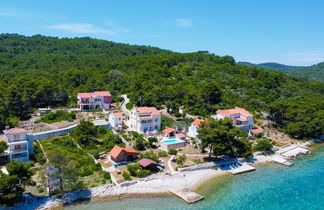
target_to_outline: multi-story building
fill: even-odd
[[[203,120],[194,120],[191,124],[189,128],[188,129],[187,136],[195,138],[199,141],[199,139],[197,138],[199,126],[200,126],[201,122],[203,122]]]
[[[109,115],[109,122],[111,126],[115,129],[121,128],[123,120],[123,114],[117,111],[118,112],[114,112]]]
[[[223,119],[226,117],[233,119],[233,123],[235,126],[240,128],[240,130],[244,131],[248,131],[252,129],[253,123],[253,115],[248,111],[243,108],[237,107],[233,108],[235,109],[217,110],[216,112],[217,114],[213,116],[213,118],[218,119]]]
[[[33,134],[29,133],[28,132],[27,130],[20,128],[13,128],[11,129],[7,129],[3,131],[4,135],[0,137],[0,141],[6,141],[8,145],[7,149],[2,156],[8,156],[10,161],[12,160],[23,161],[28,161],[29,159],[29,154],[30,156],[33,152],[32,145],[33,138]]]
[[[86,93],[79,93],[78,96],[78,108],[82,110],[99,109],[109,109],[111,104],[111,94],[107,91],[94,91],[96,92]]]
[[[155,132],[161,129],[161,115],[159,111],[154,107],[133,107],[130,111],[130,115],[128,121],[128,125],[130,129],[139,133]]]

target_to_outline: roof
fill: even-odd
[[[154,107],[136,107],[136,111],[139,113],[151,113],[152,115],[156,115],[160,116],[161,115],[159,111]]]
[[[247,119],[245,119],[240,117],[235,119],[236,120],[238,120],[242,122],[247,122]]]
[[[171,133],[175,131],[175,129],[168,127],[162,131],[165,133]]]
[[[233,109],[218,110],[215,112],[229,116],[235,114],[239,114],[246,117],[250,117],[253,116],[250,112],[243,108],[237,107],[236,107]]]
[[[0,136],[0,141],[7,141],[7,137],[3,135]]]
[[[123,151],[129,153],[131,153],[138,154],[139,152],[133,149],[129,148],[123,148],[117,145],[115,145],[111,151],[110,150],[109,155],[113,157],[113,158],[117,158],[121,153]]]
[[[77,94],[82,98],[88,98],[100,96],[111,96],[110,92],[106,91],[94,91],[96,92],[81,93]]]
[[[186,136],[186,135],[182,133],[179,133],[175,135],[181,138],[185,138]]]
[[[254,134],[257,134],[262,133],[265,131],[263,129],[258,128],[256,129],[249,130]]]
[[[144,158],[142,159],[138,162],[141,166],[146,167],[152,164],[156,165],[158,164],[154,161],[150,159]]]
[[[201,123],[202,122],[204,121],[202,120],[195,120],[190,124],[196,125],[194,126],[199,126]]]
[[[12,134],[23,133],[27,133],[28,131],[22,128],[13,128],[11,129],[2,131],[5,133],[3,134]]]
[[[116,113],[113,113],[113,116],[116,118],[121,118],[122,117],[122,113],[118,112],[114,112]]]

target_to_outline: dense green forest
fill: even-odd
[[[293,76],[301,77],[316,81],[324,82],[324,62],[318,63],[318,64],[306,67],[307,66],[289,66],[277,63],[271,63],[273,62],[265,63],[255,64],[247,62],[238,62],[238,64],[242,64],[242,65],[258,67],[266,69],[274,70],[286,73],[287,74]]]
[[[300,78],[288,76],[284,73],[236,64],[234,58],[227,56],[222,57],[201,52],[193,53],[177,53],[150,47],[119,44],[107,41],[85,38],[62,39],[37,35],[29,37],[12,34],[2,34],[0,38],[0,75],[2,84],[0,91],[0,127],[4,128],[6,124],[14,125],[17,119],[27,119],[34,108],[48,106],[75,106],[77,93],[83,91],[108,90],[114,95],[124,93],[128,94],[133,104],[159,107],[164,104],[169,104],[176,112],[181,105],[186,112],[206,116],[212,114],[216,109],[240,106],[255,111],[268,110],[268,105],[277,100],[293,100],[293,103],[299,103],[295,97],[302,96],[311,101],[323,100],[324,84],[319,82],[313,82]],[[323,110],[322,106],[317,108]]]
[[[307,67],[296,70],[289,71],[288,74],[296,76],[303,77],[313,80],[317,81],[324,82],[324,62],[321,62],[321,63]]]
[[[258,67],[267,69],[274,70],[286,73],[292,70],[300,69],[301,68],[306,68],[303,66],[291,66],[277,63],[271,62],[256,64],[248,62],[238,62],[238,64],[240,64],[250,66]]]

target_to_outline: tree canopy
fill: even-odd
[[[252,111],[267,111],[267,105],[278,100],[294,98],[300,96],[308,96],[312,102],[323,100],[324,84],[290,76],[280,72],[236,64],[234,58],[229,56],[217,56],[213,54],[204,52],[190,53],[178,53],[151,47],[127,45],[89,38],[62,39],[38,35],[29,37],[12,34],[1,34],[0,39],[0,84],[0,128],[17,123],[17,119],[28,119],[35,108],[49,106],[76,106],[76,96],[78,92],[101,90],[108,90],[114,95],[127,94],[131,100],[129,105],[153,106],[160,107],[167,104],[176,115],[180,106],[187,113],[197,115],[208,116],[214,113],[217,109],[241,106]]]
[[[233,125],[232,119],[226,118],[222,120],[216,120],[212,119],[207,121],[202,122],[200,127],[198,130],[198,137],[201,141],[202,149],[209,148],[209,153],[217,157],[218,156],[225,155],[233,157],[251,157],[251,146],[248,140],[239,137],[241,131]]]

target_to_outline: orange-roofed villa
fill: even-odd
[[[198,132],[198,131],[200,124],[204,121],[202,120],[196,119],[198,120],[195,120],[193,121],[188,129],[187,136],[195,138],[197,138]]]
[[[109,153],[111,160],[117,163],[121,162],[125,162],[132,161],[138,158],[139,153],[138,151],[131,148],[124,148],[117,145],[115,145],[111,151]]]
[[[128,126],[130,129],[139,133],[157,132],[161,127],[161,115],[159,111],[154,107],[134,107],[130,110],[130,114],[128,122]]]
[[[121,129],[123,118],[123,114],[120,112],[116,111],[112,113],[109,116],[109,122],[111,126],[115,129]]]
[[[253,116],[250,112],[243,108],[237,107],[236,107],[232,109],[218,110],[216,111],[216,115],[213,116],[213,118],[218,119],[216,120],[223,119],[226,117],[233,119],[233,121],[234,125],[238,127],[243,131],[248,131],[252,129],[253,121]]]
[[[77,95],[78,101],[78,108],[82,110],[99,109],[109,109],[111,104],[111,96],[110,92],[106,91],[97,91],[93,92],[83,93],[78,93],[78,97]]]

